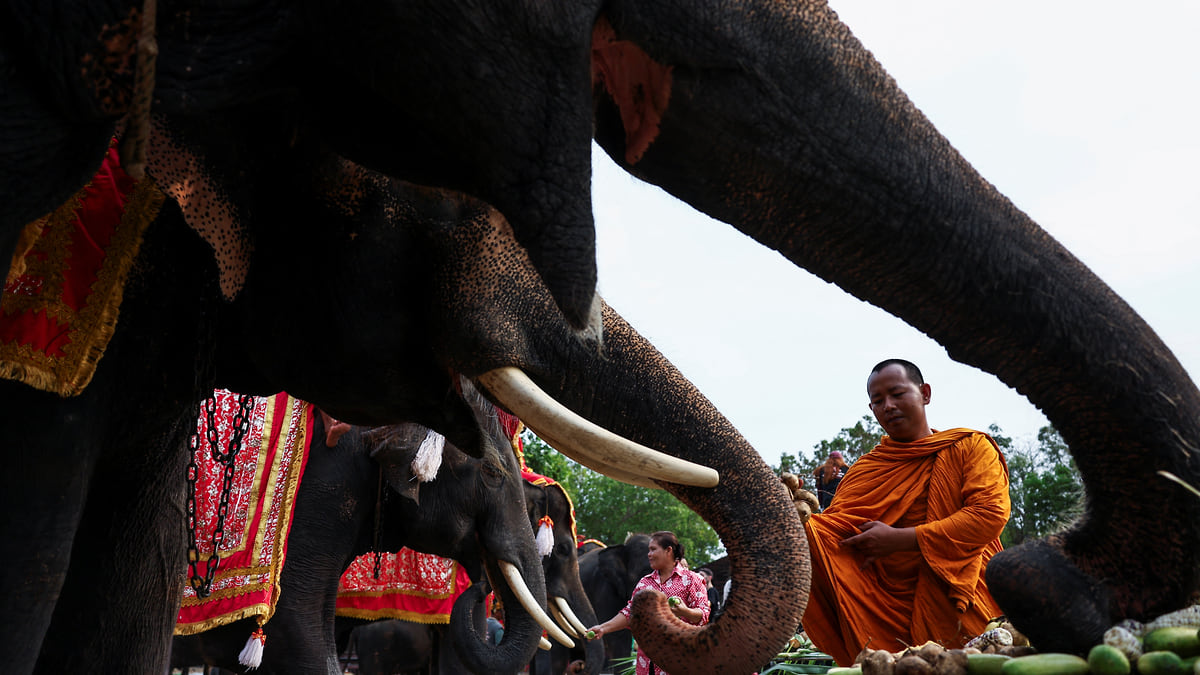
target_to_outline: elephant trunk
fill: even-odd
[[[942,136],[824,3],[778,3],[754,21],[739,20],[745,8],[731,2],[708,13],[688,12],[682,3],[616,2],[606,7],[616,39],[647,46],[643,59],[672,66],[671,99],[657,127],[659,134],[640,160],[626,167],[709,215],[729,223],[817,276],[903,319],[945,347],[952,359],[994,374],[1044,412],[1069,445],[1089,495],[1085,514],[1067,530],[1037,546],[1023,546],[992,559],[987,575],[990,590],[1006,615],[1038,645],[1084,653],[1106,627],[1126,618],[1145,620],[1186,605],[1200,588],[1200,499],[1162,474],[1200,485],[1200,390],[1150,327],[1081,262],[994,188]],[[619,92],[609,91],[598,104],[597,140],[620,162],[625,148]],[[738,41],[697,41],[695,35],[723,35],[726,24],[748,28]],[[1171,536],[1146,538],[1136,533],[1163,526],[1168,512]],[[732,131],[709,143],[716,124]],[[713,167],[701,177],[678,167]]]
[[[794,507],[784,493],[780,481],[749,444],[681,374],[607,305],[603,312],[605,336],[602,355],[594,346],[578,341],[556,342],[570,353],[555,355],[550,361],[573,364],[572,370],[528,368],[530,377],[558,401],[604,427],[634,441],[718,470],[721,482],[713,488],[661,484],[712,525],[726,546],[737,583],[722,618],[702,628],[689,627],[664,612],[648,611],[647,598],[636,604],[631,624],[635,638],[653,661],[673,673],[713,673],[744,672],[748,665],[764,665],[793,634],[804,612],[810,580],[807,542]]]
[[[810,575],[807,541],[800,519],[780,481],[753,448],[702,394],[644,338],[606,305],[602,309],[603,340],[589,339],[571,330],[504,218],[494,210],[481,209],[455,221],[454,226],[426,230],[434,270],[430,302],[442,309],[431,325],[444,367],[468,377],[492,399],[523,419],[519,401],[508,401],[486,385],[486,375],[501,368],[519,367],[536,385],[574,413],[641,445],[714,469],[720,478],[715,487],[689,487],[658,481],[712,526],[728,550],[736,586],[721,617],[699,630],[636,612],[634,636],[654,661],[672,674],[747,672],[747,668],[767,663],[796,631],[807,603]],[[639,470],[628,465],[616,467],[626,473]]]
[[[596,625],[600,620],[596,615],[581,584],[576,577],[575,583],[570,584],[568,592],[564,598],[579,620],[586,626]],[[585,675],[599,675],[605,658],[604,642],[599,639],[587,640],[582,638],[581,643],[583,654],[584,669],[576,672]],[[570,650],[573,659],[576,654],[577,650]]]
[[[449,630],[459,658],[470,671],[479,675],[505,675],[518,671],[533,658],[542,636],[543,626],[523,606],[516,590],[505,579],[499,563],[485,556],[485,563],[488,577],[495,581],[492,585],[499,601],[505,609],[505,629],[502,641],[496,645],[487,644],[479,630],[484,624],[484,584],[478,583],[466,590],[456,601],[452,612]],[[534,587],[528,590],[535,597],[545,597],[544,585],[540,574],[527,577]]]

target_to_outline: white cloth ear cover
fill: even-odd
[[[547,556],[552,552],[554,540],[553,531],[553,520],[548,516],[543,516],[539,522],[536,536],[537,552],[543,557]]]
[[[445,437],[431,429],[422,442],[411,465],[414,474],[422,482],[428,482],[434,480],[442,461],[445,441]]]

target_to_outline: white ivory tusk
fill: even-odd
[[[628,480],[635,477],[706,488],[716,487],[720,477],[715,470],[642,446],[598,426],[563,406],[543,391],[520,368],[502,367],[480,375],[478,381],[541,438],[560,452],[594,470],[603,472],[602,466],[623,475],[605,472],[615,479],[639,485],[647,483]]]
[[[564,616],[555,605],[554,603],[548,603],[548,608],[552,617],[556,622],[570,637],[575,638],[582,636],[570,622]]]
[[[551,650],[552,644],[544,637],[539,637],[539,641],[538,648],[542,650],[547,651]]]
[[[552,606],[556,606],[558,610],[561,614],[581,637],[587,633],[587,627],[583,625],[571,608],[569,604],[565,598],[558,596],[554,596]]]
[[[553,639],[568,647],[574,647],[574,643],[549,617],[537,602],[528,588],[516,566],[506,561],[500,560],[498,565],[508,585],[522,606]]]

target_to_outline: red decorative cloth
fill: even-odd
[[[88,185],[55,211],[27,225],[21,233],[0,298],[0,375],[61,396],[76,396],[87,386],[116,326],[126,276],[135,258],[146,226],[156,217],[164,196],[149,180],[135,181],[122,170],[115,146],[111,146],[100,168]]]
[[[199,599],[190,584],[184,585],[182,605],[174,632],[179,635],[193,634],[247,617],[258,616],[260,625],[272,617],[279,595],[279,574],[285,561],[287,538],[292,520],[295,498],[306,462],[313,426],[313,406],[282,393],[269,397],[255,397],[248,430],[237,460],[220,549],[221,557],[209,597]],[[211,538],[215,524],[222,479],[222,467],[213,462],[207,442],[202,441],[196,459],[199,469],[196,484],[196,535],[199,558],[195,573],[204,578],[212,551]],[[239,397],[230,391],[216,390],[216,425],[222,450],[228,447]],[[203,411],[198,422],[199,439],[206,439],[208,422]]]
[[[576,519],[575,510],[570,495],[558,482],[551,478],[532,471],[527,467],[524,456],[523,443],[520,434],[525,428],[522,422],[515,416],[497,408],[498,418],[502,428],[507,435],[521,467],[523,478],[532,484],[545,487],[553,486],[562,492],[570,506],[571,530],[573,536],[578,543],[579,537],[576,527]]]
[[[380,555],[380,574],[377,580],[374,574],[376,556],[373,552],[358,557],[345,572],[340,580],[336,606],[336,615],[372,620],[392,618],[427,624],[448,624],[454,602],[471,583],[464,569],[454,560],[403,548],[397,553],[384,553]]]

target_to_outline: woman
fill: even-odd
[[[632,598],[643,590],[652,589],[663,593],[670,598],[679,598],[679,603],[669,603],[671,612],[683,621],[696,625],[702,625],[708,621],[710,610],[705,581],[700,574],[687,570],[682,546],[675,535],[667,530],[651,534],[647,555],[652,571],[638,582],[627,605],[616,615],[607,621],[588,629],[595,634],[591,639],[598,639],[606,633],[629,628]],[[665,671],[653,664],[639,646],[636,661],[636,675],[667,675]]]
[[[817,467],[814,471],[818,499],[821,510],[824,511],[832,500],[838,485],[848,469],[848,465],[839,451],[832,451],[823,465]]]

